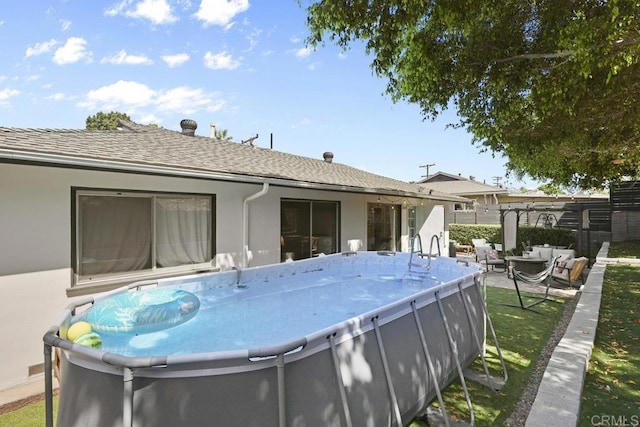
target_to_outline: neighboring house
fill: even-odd
[[[490,185],[476,181],[473,176],[468,179],[458,175],[449,174],[444,172],[437,172],[418,182],[418,184],[427,189],[459,196],[469,199],[469,203],[454,203],[451,210],[474,210],[476,206],[483,206],[498,205],[502,203],[501,198],[507,196],[510,191],[500,186]]]
[[[331,162],[333,155],[325,152],[324,159],[313,159],[257,147],[194,135],[196,122],[182,120],[183,133],[124,121],[118,131],[101,131],[0,128],[0,332],[4,340],[0,370],[0,390],[24,383],[43,373],[43,345],[41,337],[74,298],[100,292],[143,279],[231,268],[243,268],[349,250],[409,250],[411,236],[419,232],[424,241],[438,235],[443,254],[449,242],[443,203],[465,203],[465,199]]]
[[[506,189],[499,185],[490,185],[476,181],[473,177],[468,178],[443,172],[437,172],[417,183],[427,190],[432,190],[462,197],[469,199],[469,203],[451,203],[447,212],[450,223],[500,224],[499,209],[508,207],[512,204],[525,204],[533,207],[543,205],[547,208],[553,207],[554,203],[559,207],[566,203],[591,202],[608,202],[607,194],[588,193],[548,195],[539,190],[520,191],[512,189]],[[535,225],[539,219],[537,215],[530,214],[520,219],[526,224]]]

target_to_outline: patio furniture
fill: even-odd
[[[505,273],[507,270],[507,264],[505,259],[501,257],[497,249],[489,249],[484,252],[484,260],[487,272],[490,266],[493,271],[497,267],[501,268]]]
[[[487,250],[487,248],[491,249],[491,244],[486,241],[486,239],[471,239],[472,243],[476,256],[476,262],[478,262],[482,259],[484,258],[484,250]],[[480,251],[480,254],[477,252]]]
[[[534,274],[539,273],[545,270],[545,266],[548,266],[549,264],[546,259],[540,257],[522,256],[507,256],[504,258],[506,261],[508,270],[517,270],[524,273],[530,274]]]
[[[584,284],[584,270],[588,263],[588,258],[584,257],[573,258],[563,261],[559,260],[550,277],[555,281],[567,285],[571,289],[573,289],[573,284],[579,280]]]
[[[542,272],[532,274],[523,272],[516,269],[512,269],[511,274],[516,291],[519,303],[519,305],[501,304],[507,306],[519,307],[525,310],[529,310],[541,314],[543,314],[531,308],[548,301],[551,302],[557,302],[549,298],[549,291],[551,283],[551,274],[556,265],[557,259],[560,257],[556,257]],[[525,304],[520,288],[519,284],[531,284],[535,285],[546,284],[544,293],[542,297],[529,297],[532,301]]]

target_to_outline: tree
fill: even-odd
[[[562,191],[560,187],[556,185],[551,183],[547,183],[542,185],[538,187],[538,190],[542,191],[545,195],[558,195],[562,193]]]
[[[215,132],[215,138],[219,140],[228,141],[232,141],[233,137],[229,135],[227,129],[216,129]]]
[[[131,121],[131,119],[127,114],[118,112],[113,112],[113,111],[109,113],[99,112],[96,115],[87,117],[86,122],[86,130],[116,130],[120,119],[124,120]]]
[[[425,118],[433,120],[449,106],[457,109],[460,120],[451,126],[466,128],[473,136],[473,143],[483,151],[504,154],[508,159],[507,168],[519,178],[526,175],[567,187],[599,188],[626,176],[638,176],[640,160],[640,25],[638,0],[549,0],[533,1],[511,0],[323,0],[310,2],[307,7],[310,46],[318,47],[330,40],[345,50],[358,41],[365,42],[365,52],[373,57],[371,65],[376,75],[387,80],[387,92],[395,102],[402,100],[419,105]]]

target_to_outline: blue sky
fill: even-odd
[[[0,63],[0,126],[39,128],[84,128],[86,118],[100,111],[127,112],[136,123],[153,123],[178,131],[181,118],[196,119],[198,135],[209,136],[211,122],[240,142],[258,134],[255,146],[270,147],[272,133],[274,150],[318,158],[326,151],[334,152],[334,161],[404,181],[419,181],[427,172],[421,165],[434,164],[428,170],[459,174],[492,184],[495,177],[502,177],[501,183],[515,188],[534,187],[539,183],[506,178],[505,159],[480,152],[466,132],[445,127],[456,120],[455,111],[448,111],[435,122],[424,121],[417,106],[393,102],[384,92],[386,82],[373,76],[370,66],[371,59],[358,44],[345,53],[330,43],[314,51],[306,47],[306,13],[295,0],[91,0],[35,0],[31,1],[3,0],[0,16],[0,38],[3,48],[3,59]]]

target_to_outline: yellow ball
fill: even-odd
[[[83,321],[75,322],[68,330],[67,335],[67,340],[73,341],[82,335],[90,333],[92,329],[91,325],[87,322]]]

